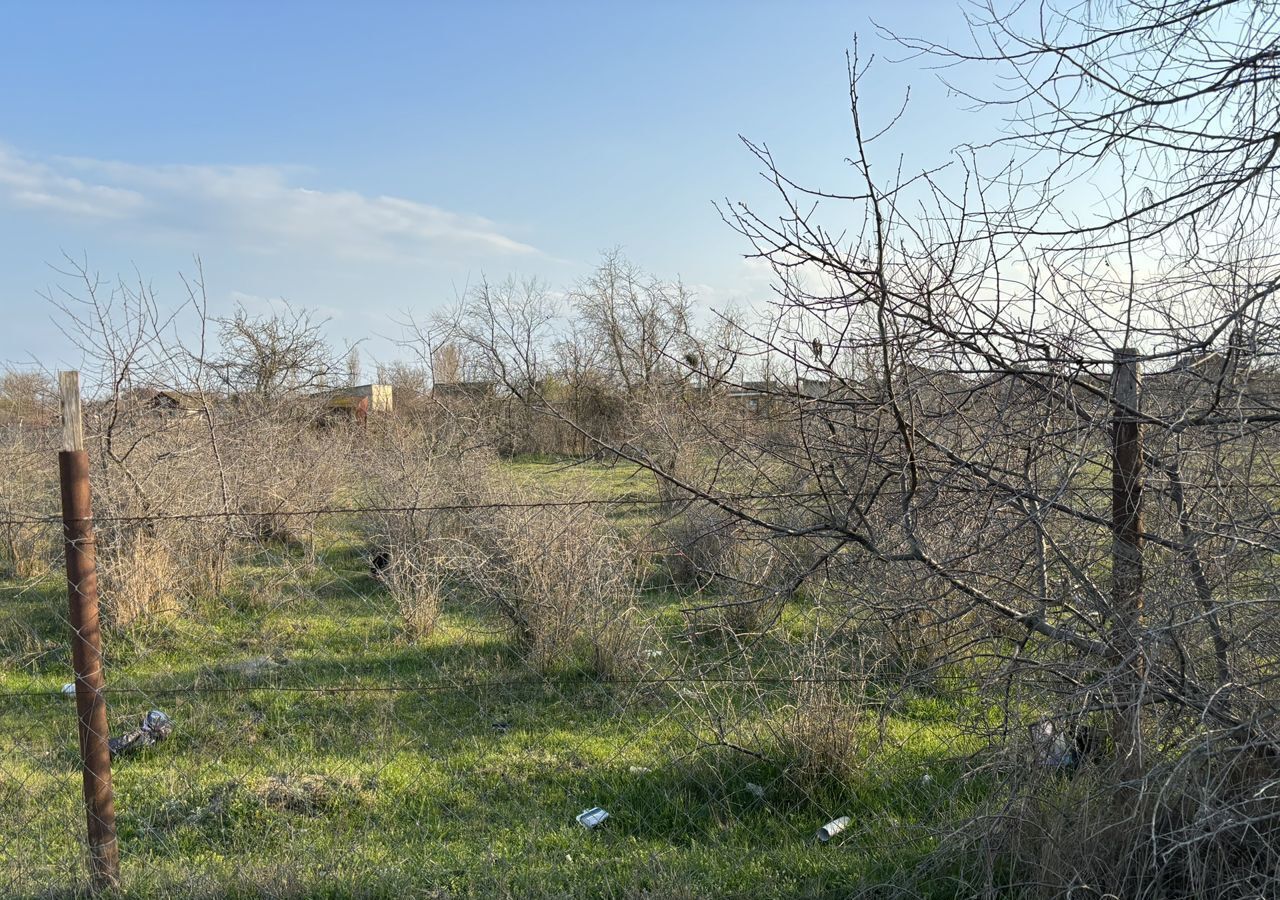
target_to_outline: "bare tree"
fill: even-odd
[[[346,362],[346,381],[348,386],[355,386],[359,384],[361,379],[361,361],[358,348],[352,347],[348,352]]]
[[[503,386],[519,398],[531,395],[547,372],[547,358],[558,312],[557,303],[543,284],[535,280],[508,279],[497,283],[484,279],[464,295],[457,304],[434,319],[430,331],[421,327],[415,328],[413,338],[433,363],[438,358],[448,366],[468,360],[475,380],[489,381]]]
[[[682,379],[688,367],[682,367],[682,358],[692,350],[689,340],[692,297],[680,282],[665,282],[647,273],[624,257],[618,249],[606,253],[597,268],[572,291],[570,297],[582,329],[599,350],[599,361],[628,393],[635,394]]]
[[[456,383],[464,381],[465,364],[462,352],[456,344],[447,342],[437,347],[431,354],[433,380],[442,383]]]
[[[259,315],[250,314],[241,304],[231,316],[217,320],[221,354],[214,366],[227,389],[264,400],[327,386],[342,366],[324,334],[325,321],[316,319],[311,311],[285,304],[279,310]]]
[[[968,95],[982,105],[997,105],[1007,111],[1008,128],[986,145],[1011,150],[1024,177],[1015,185],[1012,168],[990,181],[1015,190],[1014,199],[998,212],[999,226],[1011,232],[1058,239],[1064,246],[1116,245],[1162,237],[1179,242],[1192,233],[1243,236],[1258,227],[1270,232],[1280,145],[1280,111],[1276,91],[1280,73],[1274,62],[1280,45],[1280,20],[1273,5],[1226,0],[1161,0],[1151,3],[1061,5],[1044,2],[1004,8],[992,2],[974,3],[967,12],[970,46],[944,46],[922,38],[889,36],[944,66],[979,67],[983,83],[996,86],[990,92]],[[1094,209],[1091,220],[1080,220],[1063,189],[1087,174],[1103,185],[1104,203]]]
[[[935,174],[872,176],[877,132],[864,126],[858,94],[869,76],[855,54],[850,64],[853,163],[859,190],[837,195],[784,176],[767,147],[749,144],[778,193],[776,216],[737,204],[725,216],[775,270],[778,315],[752,338],[772,364],[815,376],[829,386],[820,398],[796,398],[792,438],[756,458],[758,482],[792,487],[789,517],[686,482],[681,487],[780,540],[804,535],[821,550],[804,579],[843,587],[848,619],[928,635],[927,671],[956,673],[992,700],[1000,723],[986,733],[1008,745],[1027,725],[1057,717],[1073,740],[1109,720],[1111,768],[1097,801],[1127,798],[1106,824],[1133,837],[1106,845],[1092,821],[1070,806],[1053,828],[1089,849],[1060,870],[1035,872],[1052,894],[1078,883],[1126,896],[1165,896],[1172,876],[1188,895],[1241,896],[1270,880],[1275,854],[1246,855],[1250,842],[1275,840],[1276,811],[1256,804],[1280,751],[1280,686],[1264,661],[1276,655],[1271,555],[1280,543],[1272,491],[1280,392],[1274,361],[1280,329],[1271,205],[1280,110],[1274,100],[1275,9],[1229,2],[987,9],[972,23],[985,52],[963,53],[906,40],[946,60],[998,65],[1012,73],[1012,127],[993,144],[1024,155],[988,177],[989,145],[961,147],[958,183]],[[1002,806],[981,855],[1028,866],[1029,807]],[[1258,767],[1229,786],[1209,774],[1243,759]],[[1085,206],[1078,186],[1087,174],[1103,187],[1099,205]],[[1134,365],[1146,370],[1139,400],[1119,391]],[[1116,458],[1125,444],[1136,453],[1127,472]],[[1038,779],[1019,788],[1031,794],[1055,789]],[[1215,823],[1193,839],[1190,821]],[[1021,12],[1031,12],[1031,31],[1018,31]],[[1123,561],[1137,547],[1140,570]]]
[[[55,392],[48,376],[44,373],[37,371],[7,370],[0,377],[0,425],[44,425],[50,420],[56,408]]]

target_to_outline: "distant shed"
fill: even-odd
[[[324,400],[326,406],[335,410],[353,410],[359,407],[367,411],[368,415],[392,414],[394,406],[392,386],[383,384],[367,384],[328,390],[316,395]],[[362,407],[361,401],[365,401]]]
[[[432,386],[431,393],[432,398],[444,405],[473,404],[483,403],[494,399],[497,395],[497,383],[492,381],[460,381],[456,382],[437,382]]]
[[[161,389],[155,391],[146,401],[151,408],[160,411],[173,415],[184,416],[200,414],[206,408],[206,400],[197,394],[170,389]]]

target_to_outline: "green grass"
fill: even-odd
[[[236,568],[221,596],[203,599],[180,620],[128,634],[106,633],[112,731],[130,728],[148,708],[163,708],[177,724],[170,741],[114,765],[114,778],[126,896],[728,897],[837,897],[915,866],[933,847],[927,826],[979,800],[980,787],[963,783],[954,759],[967,745],[952,723],[958,698],[922,697],[898,705],[884,724],[868,720],[866,737],[885,736],[887,749],[845,779],[797,780],[765,743],[757,756],[717,744],[747,742],[786,699],[785,685],[716,683],[695,689],[678,681],[603,683],[572,660],[551,674],[526,668],[500,621],[470,606],[448,607],[434,636],[415,645],[402,637],[391,600],[368,575],[353,536],[336,523],[314,565],[295,552],[265,550]],[[0,895],[59,896],[86,888],[74,702],[56,693],[70,675],[63,582],[55,574],[32,583],[0,585]],[[730,656],[722,646],[682,643],[681,597],[654,591],[640,605],[655,626],[654,679]],[[627,467],[575,466],[541,459],[512,465],[517,476],[617,496],[652,496],[653,483]],[[719,670],[769,676],[780,647],[807,612],[793,609],[786,627]],[[813,840],[816,827],[844,813],[854,826],[827,846]],[[606,825],[588,833],[574,815],[597,804],[611,812]],[[288,661],[245,670],[244,662],[274,654]],[[946,884],[920,884],[920,896],[948,896]]]

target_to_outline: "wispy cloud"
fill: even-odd
[[[92,219],[117,219],[136,214],[146,204],[143,196],[136,191],[109,185],[88,183],[79,178],[57,171],[53,166],[25,158],[0,143],[0,199],[15,207]]]
[[[318,251],[355,259],[408,261],[430,259],[433,255],[464,253],[522,256],[539,253],[534,247],[507,236],[493,221],[401,197],[365,195],[355,191],[321,191],[298,185],[297,170],[277,166],[145,165],[81,158],[31,159],[0,143],[0,205],[73,219],[83,223],[111,222],[113,228],[131,224],[141,231],[230,240],[247,249],[267,253],[298,249]]]

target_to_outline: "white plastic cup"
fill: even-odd
[[[818,830],[817,835],[817,839],[823,843],[829,842],[831,838],[843,831],[850,824],[850,817],[846,816],[841,816],[829,822]]]
[[[609,814],[602,807],[594,807],[581,813],[575,818],[585,829],[592,830],[604,822],[608,818]]]

